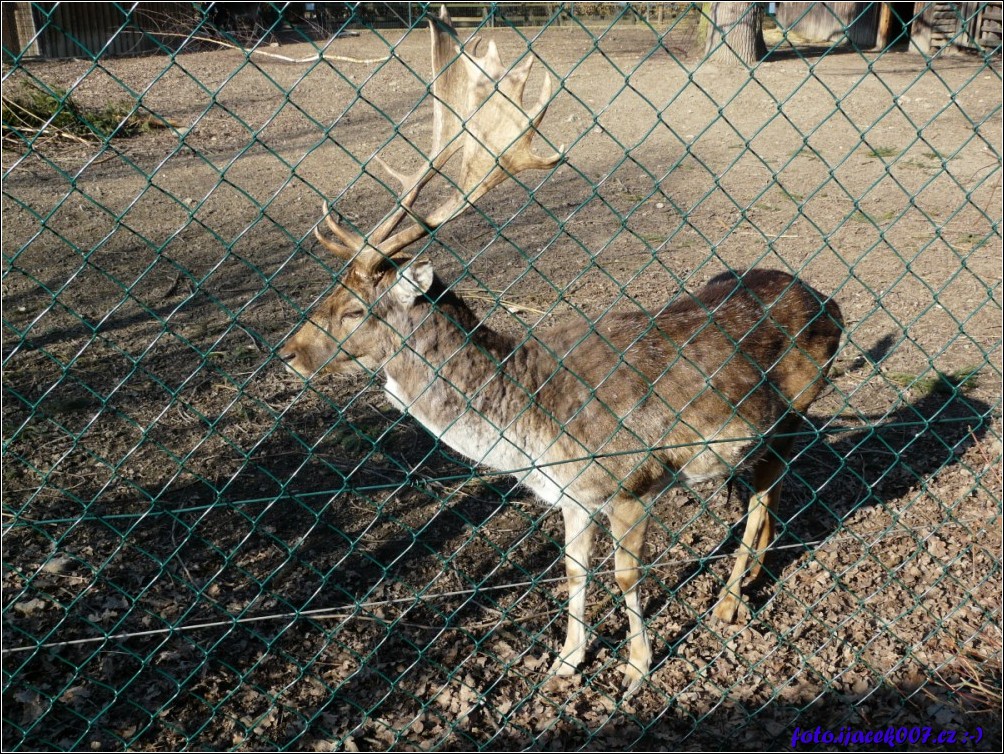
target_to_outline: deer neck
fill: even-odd
[[[529,468],[539,453],[514,437],[525,435],[516,426],[535,419],[534,395],[541,382],[533,367],[543,361],[535,351],[544,351],[535,341],[523,342],[496,332],[480,321],[461,299],[452,293],[443,292],[434,303],[421,303],[411,308],[400,323],[392,325],[406,336],[404,346],[384,364],[387,395],[396,407],[411,415],[449,446],[476,462],[502,470]]]
[[[459,296],[445,290],[433,291],[429,295],[436,303],[420,302],[401,315],[387,318],[390,325],[404,336],[404,344],[383,366],[389,389],[393,386],[393,397],[406,402],[402,409],[412,413],[411,404],[432,400],[434,396],[440,400],[449,395],[463,396],[465,401],[484,389],[522,347],[514,340],[495,331],[481,321]]]

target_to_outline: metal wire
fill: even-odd
[[[347,227],[360,233],[399,205],[372,157],[416,163],[429,140],[428,4],[126,4],[4,3],[3,570],[4,750],[648,749],[789,746],[794,730],[892,725],[967,730],[1000,713],[1000,451],[1000,3],[928,4],[907,17],[898,4],[784,4],[765,22],[756,3],[731,20],[705,3],[450,4],[455,22],[497,42],[506,64],[532,53],[559,83],[539,140],[565,144],[562,167],[515,179],[416,246],[488,322],[522,337],[562,316],[591,321],[613,309],[652,311],[728,268],[777,267],[821,286],[843,307],[847,334],[828,387],[795,433],[777,539],[743,628],[721,626],[709,616],[745,510],[743,478],[666,495],[651,515],[644,611],[656,658],[637,698],[623,699],[618,687],[631,633],[604,535],[588,579],[589,652],[577,680],[549,676],[567,611],[560,525],[544,506],[520,502],[517,480],[458,460],[412,421],[386,409],[376,377],[352,381],[286,379],[276,352],[335,288],[340,266],[317,252],[312,233],[322,200],[337,205]],[[732,68],[733,29],[765,23],[766,59]],[[870,48],[880,26],[892,24],[911,47]],[[583,452],[578,464],[617,457]]]

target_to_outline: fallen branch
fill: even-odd
[[[362,59],[330,54],[323,52],[304,58],[295,58],[275,53],[271,53],[261,49],[249,49],[210,37],[194,36],[178,33],[159,32],[157,36],[181,38],[213,44],[226,48],[237,50],[248,56],[257,54],[283,62],[298,64],[310,63],[320,60],[327,60],[369,65],[384,62],[390,59],[390,55],[380,58]],[[327,44],[331,43],[336,37],[332,37]]]

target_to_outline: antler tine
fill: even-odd
[[[452,218],[496,186],[526,169],[552,169],[561,159],[563,149],[546,157],[533,153],[532,143],[552,96],[553,82],[546,72],[537,105],[530,111],[523,106],[525,87],[534,62],[532,54],[506,71],[494,40],[489,40],[485,54],[479,54],[479,40],[472,40],[466,52],[458,45],[454,28],[445,6],[441,6],[439,18],[430,18],[433,71],[433,142],[427,163],[412,175],[396,170],[377,157],[376,161],[402,188],[397,208],[386,216],[367,238],[339,224],[327,202],[322,205],[326,224],[336,240],[326,239],[318,227],[313,230],[321,245],[345,260],[357,258],[364,267],[376,269],[381,260],[390,258]],[[458,180],[452,185],[459,195],[439,205],[423,220],[412,208],[424,186],[459,152],[463,155]],[[397,232],[397,228],[407,214],[415,224]]]
[[[524,92],[534,61],[532,54],[507,71],[503,65],[495,41],[489,40],[485,54],[478,54],[478,40],[469,43],[466,51],[459,48],[448,12],[443,5],[438,19],[431,19],[433,74],[433,146],[428,163],[413,175],[404,174],[379,161],[386,171],[402,185],[403,195],[398,208],[381,223],[369,240],[387,256],[391,256],[453,218],[490,190],[524,170],[553,168],[562,158],[561,151],[541,157],[533,152],[532,143],[552,97],[553,83],[550,74],[545,75],[538,103],[529,112],[523,105]],[[463,155],[459,175],[454,185],[460,196],[442,203],[423,220],[411,209],[421,190],[458,151]],[[411,216],[415,225],[393,233],[406,214]]]
[[[463,68],[454,68],[452,64],[462,54],[454,41],[455,31],[445,6],[441,6],[439,17],[429,17],[431,42],[433,113],[433,143],[426,164],[413,174],[407,174],[393,168],[376,155],[373,159],[401,186],[402,196],[397,209],[385,218],[369,237],[373,244],[382,244],[397,227],[406,215],[415,217],[411,208],[423,188],[462,146],[461,134],[462,124],[457,116],[463,112],[462,103],[443,98],[442,91],[447,82],[463,74]],[[393,254],[405,247],[395,244],[387,252]],[[424,233],[418,233],[413,240],[421,238]],[[424,225],[416,218],[419,225]]]
[[[341,243],[337,243],[327,238],[322,234],[319,227],[314,227],[314,235],[323,246],[340,258],[350,260],[364,247],[365,239],[360,235],[342,226],[332,218],[332,211],[329,204],[326,200],[322,202],[322,213],[327,227]]]
[[[381,223],[370,235],[370,242],[375,245],[381,244],[397,227],[406,215],[412,215],[411,208],[422,189],[436,174],[439,166],[431,162],[414,174],[407,174],[394,169],[376,155],[374,159],[381,168],[400,184],[403,195],[400,200],[398,208],[384,219]]]

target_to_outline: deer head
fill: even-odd
[[[362,370],[376,371],[404,345],[401,313],[426,296],[437,283],[431,263],[404,255],[406,248],[456,217],[490,190],[524,170],[553,168],[561,158],[560,151],[544,158],[533,153],[532,142],[552,96],[552,78],[547,74],[537,104],[529,111],[523,107],[524,89],[535,59],[530,55],[509,70],[504,69],[494,40],[488,43],[486,52],[479,56],[477,40],[466,50],[460,48],[448,12],[442,7],[438,18],[430,17],[433,76],[433,143],[426,162],[413,174],[401,172],[374,158],[383,170],[401,187],[398,205],[366,237],[342,225],[325,202],[323,214],[331,239],[315,229],[316,237],[325,248],[347,262],[334,293],[313,312],[306,323],[284,344],[279,354],[289,370],[308,378],[319,372],[346,373]],[[454,195],[422,218],[412,209],[422,189],[458,154],[461,162],[457,178],[449,181]],[[410,222],[399,229],[406,216]]]

